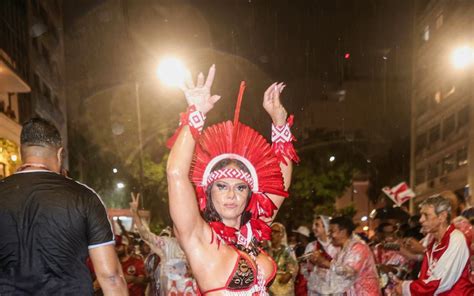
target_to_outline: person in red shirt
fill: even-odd
[[[145,269],[143,260],[134,256],[130,256],[128,252],[128,242],[121,237],[123,236],[116,236],[116,242],[115,246],[117,254],[121,263],[124,276],[126,280],[130,296],[144,296],[146,284]]]
[[[411,295],[415,296],[419,295],[468,296],[474,295],[474,284],[471,283],[469,278],[470,268],[470,257],[469,244],[466,238],[462,232],[456,228],[454,224],[450,224],[451,218],[451,205],[449,199],[439,195],[426,198],[420,205],[420,221],[423,233],[431,234],[433,238],[426,248],[418,280],[412,280],[400,282],[396,287],[396,291],[398,295]]]

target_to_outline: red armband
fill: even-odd
[[[202,132],[204,124],[206,117],[202,112],[198,111],[194,105],[190,105],[185,113],[180,113],[180,121],[179,126],[171,138],[167,142],[167,147],[170,148],[173,146],[183,126],[188,125],[192,134],[193,138],[197,141],[197,140]]]
[[[292,142],[297,140],[292,134],[290,128],[293,124],[294,115],[290,115],[288,119],[286,124],[282,126],[276,126],[272,124],[272,148],[279,161],[284,163],[286,165],[288,164],[285,157],[297,163],[300,161],[300,160],[295,150]]]

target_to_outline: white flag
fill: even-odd
[[[405,202],[415,197],[416,195],[408,186],[405,182],[403,182],[391,188],[387,187],[382,188],[382,191],[398,206],[400,206]]]

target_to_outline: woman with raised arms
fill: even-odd
[[[182,88],[188,103],[187,112],[180,115],[180,126],[168,144],[172,146],[167,167],[170,212],[174,225],[176,235],[188,259],[202,294],[209,295],[267,295],[267,285],[275,278],[276,266],[273,260],[259,248],[259,241],[270,239],[271,230],[268,224],[272,221],[287,194],[291,179],[292,161],[299,161],[292,144],[294,138],[291,134],[292,116],[287,120],[287,112],[280,101],[280,95],[285,86],[283,83],[274,83],[265,92],[262,105],[273,121],[272,132],[272,146],[255,130],[237,121],[245,83],[241,84],[234,122],[228,121],[208,127],[203,133],[203,128],[206,115],[221,97],[210,94],[215,72],[214,64],[210,69],[206,80],[202,72],[198,76],[195,84],[189,76]]]

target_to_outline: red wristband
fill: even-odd
[[[167,142],[167,147],[170,148],[173,146],[183,126],[188,125],[192,134],[194,139],[197,140],[202,132],[204,124],[206,117],[202,112],[198,111],[194,105],[190,105],[185,113],[180,113],[180,121],[179,126],[171,138]]]
[[[286,124],[282,126],[276,126],[272,124],[272,148],[279,161],[284,163],[286,165],[288,164],[285,157],[297,163],[300,161],[300,160],[295,150],[292,142],[297,140],[292,134],[290,129],[293,124],[294,116],[290,115],[288,119]]]

